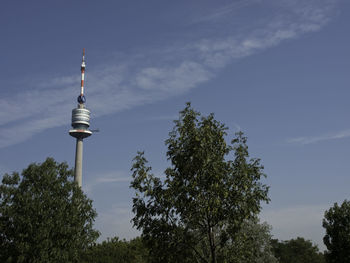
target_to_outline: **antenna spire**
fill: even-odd
[[[85,70],[85,65],[86,67],[85,60],[85,48],[83,48],[83,53],[81,67],[81,90],[80,94],[77,99],[79,104],[81,105],[85,103],[86,101],[86,99],[84,95],[84,86]]]

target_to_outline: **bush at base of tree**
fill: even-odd
[[[92,201],[86,197],[76,183],[72,181],[73,171],[68,169],[67,163],[56,163],[51,157],[41,164],[32,163],[21,174],[15,173],[11,175],[5,174],[0,185],[0,262],[14,262],[18,263],[25,262],[47,263],[56,262],[77,262],[81,250],[86,248],[96,240],[98,233],[92,227],[96,213],[92,206]]]

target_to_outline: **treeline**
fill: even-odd
[[[129,241],[124,240],[120,240],[117,236],[113,238],[98,244],[94,244],[87,249],[81,252],[80,257],[80,263],[144,263],[148,262],[148,249],[144,245],[140,237],[133,239]]]
[[[81,263],[151,263],[152,259],[149,256],[149,252],[147,248],[143,243],[140,237],[128,241],[119,239],[115,237],[100,244],[96,244],[88,248],[81,256]],[[320,252],[317,246],[310,241],[300,237],[286,241],[280,241],[276,239],[271,239],[272,252],[278,263],[325,263],[324,254]],[[256,260],[247,262],[261,262]]]
[[[336,203],[325,214],[323,225],[326,231],[324,240],[327,250],[324,255],[310,241],[299,238],[286,241],[272,240],[269,225],[258,221],[262,203],[270,202],[268,195],[269,187],[262,182],[266,176],[260,159],[251,157],[248,150],[247,139],[242,132],[237,132],[231,140],[227,140],[228,134],[226,126],[215,119],[213,114],[203,116],[188,104],[181,112],[165,143],[168,149],[166,155],[171,165],[164,171],[163,179],[154,175],[144,152],[138,152],[133,161],[130,187],[135,191],[132,210],[134,214],[132,221],[134,227],[141,231],[140,237],[130,241],[121,240],[115,238],[96,244],[99,233],[92,226],[97,215],[90,200],[73,180],[73,170],[65,163],[57,163],[51,157],[41,164],[35,163],[31,164],[20,174],[16,172],[4,175],[0,187],[0,262],[13,263],[100,262],[203,263],[301,263],[305,262],[350,263],[350,202],[345,200],[340,206]]]
[[[305,240],[304,238],[298,237],[298,238],[285,241],[280,241],[276,239],[272,239],[271,242],[273,249],[273,253],[280,263],[325,263],[325,258],[323,253],[318,250],[320,249],[309,240]]]

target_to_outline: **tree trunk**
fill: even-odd
[[[213,231],[212,227],[209,227],[208,232],[209,241],[211,256],[211,263],[216,263],[215,243]]]

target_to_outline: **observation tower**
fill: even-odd
[[[85,106],[86,99],[84,95],[84,85],[85,65],[86,67],[85,60],[85,49],[83,49],[83,54],[81,66],[81,87],[80,94],[77,99],[78,104],[76,108],[72,110],[72,124],[71,122],[72,129],[68,131],[72,137],[76,138],[76,149],[75,162],[74,179],[78,184],[80,188],[82,185],[82,170],[83,148],[83,139],[84,139],[92,135],[92,131],[89,130],[90,122],[90,112]]]

